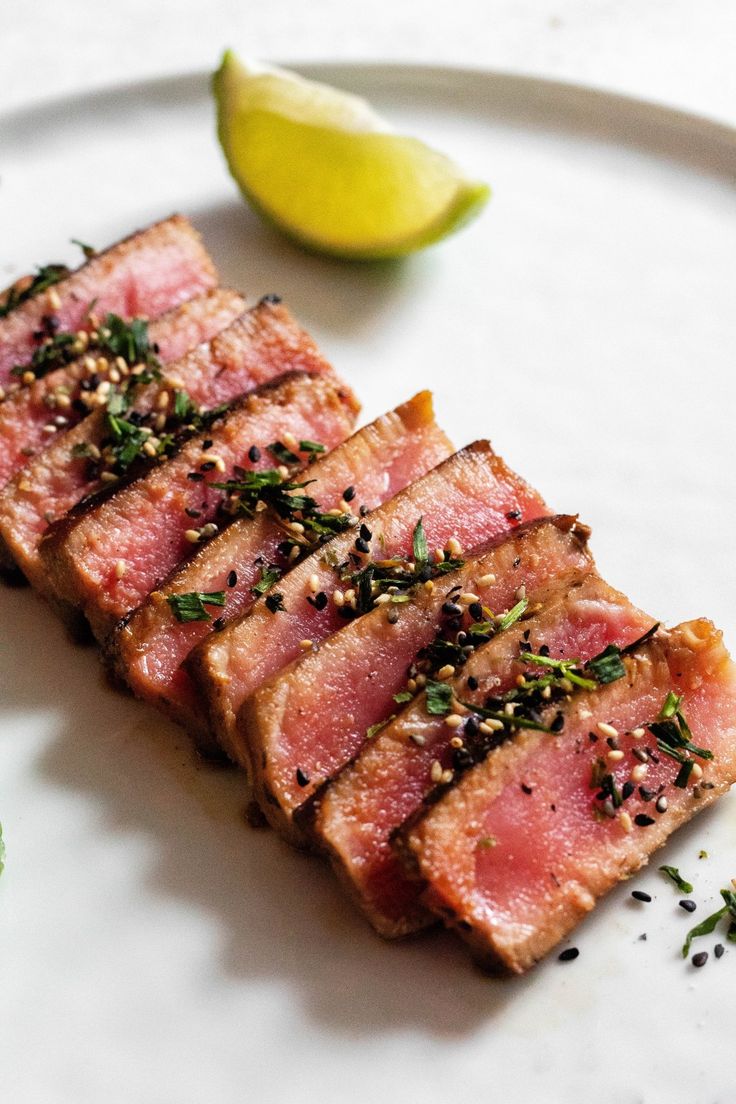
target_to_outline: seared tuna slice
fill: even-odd
[[[343,534],[296,566],[274,589],[274,593],[258,600],[247,615],[207,641],[192,654],[192,665],[210,706],[213,730],[227,753],[247,769],[250,761],[246,735],[248,712],[239,726],[234,723],[241,705],[260,685],[307,649],[311,649],[373,603],[370,574],[376,570],[398,577],[413,552],[413,538],[418,521],[423,515],[425,537],[429,550],[447,548],[456,556],[463,545],[471,546],[510,528],[509,514],[514,524],[547,512],[540,496],[510,470],[485,441],[477,442],[457,453],[367,516],[359,530]],[[255,768],[259,770],[263,751],[254,732]],[[372,561],[379,561],[389,567],[371,567]],[[424,569],[429,578],[433,570],[429,563]],[[280,595],[277,608],[274,604],[275,594]],[[318,602],[308,600],[324,594]]]
[[[76,424],[99,403],[99,385],[110,379],[117,383],[137,361],[143,348],[162,365],[179,359],[200,343],[208,341],[235,320],[247,308],[243,298],[234,291],[215,289],[171,310],[148,325],[140,324],[136,336],[123,325],[116,326],[114,349],[124,331],[130,335],[133,356],[118,359],[105,344],[89,348],[86,355],[14,391],[0,406],[0,486],[4,486],[16,471],[26,464],[30,456],[46,447],[54,436]]]
[[[348,763],[383,722],[398,711],[402,698],[408,700],[420,682],[442,670],[443,678],[465,663],[474,643],[484,641],[504,622],[523,615],[534,595],[530,589],[548,583],[559,568],[580,569],[593,566],[585,547],[585,531],[578,535],[573,518],[530,522],[506,539],[477,549],[456,570],[410,589],[411,601],[395,605],[389,593],[377,606],[324,641],[317,650],[294,661],[257,690],[244,705],[243,722],[261,753],[259,777],[273,823],[278,822],[293,839],[299,837],[299,825],[291,823],[295,812],[316,790]],[[486,635],[470,633],[469,628],[482,629]],[[468,612],[471,605],[478,621]]]
[[[92,330],[91,312],[99,319],[110,312],[127,319],[142,316],[152,319],[217,285],[217,274],[197,232],[183,216],[173,216],[116,244],[104,252],[93,256],[80,268],[62,279],[47,290],[31,296],[0,319],[0,386],[5,387],[13,380],[13,368],[28,364],[44,341],[58,339],[58,335]]]
[[[138,696],[150,701],[202,736],[207,728],[189,674],[182,664],[195,645],[210,636],[215,620],[228,622],[243,613],[254,601],[253,587],[259,585],[264,565],[270,565],[274,573],[289,570],[289,555],[278,550],[286,535],[283,520],[272,510],[240,517],[204,547],[120,625],[107,644],[108,655],[119,676],[127,682]],[[297,478],[322,511],[341,510],[343,516],[332,520],[336,527],[352,518],[349,513],[363,505],[372,509],[423,474],[451,445],[434,421],[431,394],[424,392],[360,430],[343,443],[308,466]],[[207,619],[182,621],[169,601],[178,593],[224,591],[227,603]],[[302,554],[307,554],[321,535],[306,541]]]
[[[97,639],[102,641],[120,618],[134,608],[179,564],[190,557],[197,544],[216,533],[223,518],[224,491],[212,485],[234,479],[236,474],[272,466],[267,448],[290,434],[297,440],[320,441],[328,450],[345,439],[354,424],[355,410],[352,400],[327,376],[298,373],[247,396],[182,446],[178,453],[98,504],[94,499],[56,524],[41,548],[54,593],[63,601],[82,609]]]
[[[476,955],[487,963],[519,974],[540,959],[594,907],[595,900],[640,868],[677,827],[726,791],[736,778],[736,670],[718,632],[708,620],[697,620],[659,634],[623,659],[623,676],[596,690],[581,692],[547,710],[540,719],[553,731],[521,729],[463,777],[456,786],[402,829],[396,844],[412,872],[420,879],[424,902],[469,941]]]
[[[500,603],[510,600],[515,580],[523,579],[531,606],[543,603],[539,611],[486,644],[481,644],[444,691],[435,681],[428,702],[437,712],[429,712],[427,694],[422,693],[363,748],[356,761],[316,798],[309,809],[312,832],[329,853],[337,872],[380,933],[393,938],[417,929],[434,919],[419,902],[417,884],[408,879],[391,846],[391,834],[418,808],[439,777],[449,780],[457,764],[469,761],[464,731],[437,695],[453,693],[458,700],[478,701],[507,690],[525,669],[520,648],[548,648],[554,658],[578,658],[582,663],[612,644],[623,646],[639,638],[652,622],[596,575],[570,575],[571,570],[585,568],[584,558],[550,520],[529,531],[519,549],[520,567],[513,571],[515,538],[499,547],[495,570]],[[354,697],[360,698],[359,683]],[[484,559],[492,562],[491,552]]]
[[[309,337],[300,329],[284,306],[264,300],[213,339],[167,367],[160,380],[149,385],[133,385],[134,376],[126,382],[133,412],[125,417],[128,433],[122,445],[138,441],[130,420],[143,417],[146,429],[156,429],[159,452],[168,447],[170,434],[190,419],[189,402],[183,400],[180,418],[179,401],[188,398],[200,409],[211,409],[293,369],[325,374],[332,371]],[[0,493],[0,550],[8,566],[14,563],[34,586],[48,595],[48,569],[40,561],[39,540],[51,523],[61,518],[81,500],[127,472],[125,464],[140,456],[143,448],[123,456],[118,446],[111,469],[95,457],[106,454],[105,443],[111,441],[110,411],[99,410],[53,442],[42,454],[32,459]],[[145,444],[144,457],[157,449]],[[118,434],[126,427],[116,426]]]

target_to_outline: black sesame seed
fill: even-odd
[[[366,541],[360,536],[354,543],[357,550],[359,552],[366,554],[370,552],[370,547]]]
[[[472,602],[468,607],[468,611],[470,616],[474,621],[479,622],[484,619],[484,615],[482,606],[480,602]]]
[[[703,967],[706,963],[708,959],[708,952],[702,951],[695,954],[692,958],[692,965],[698,968]]]
[[[360,527],[359,532],[360,536],[364,541],[369,542],[372,538],[372,532],[364,522]]]
[[[479,685],[478,680],[473,676],[469,676],[467,679],[467,684],[468,688],[472,691],[476,691]]]
[[[359,507],[359,516],[362,518],[366,516],[370,512],[368,507],[364,504]]]
[[[201,511],[194,508],[185,508],[185,512],[187,516],[193,519],[197,519],[197,518],[201,517]]]
[[[227,586],[231,588],[236,586],[238,578],[236,570],[231,570],[227,577]]]
[[[319,612],[325,609],[328,603],[328,595],[324,592],[319,592],[313,597],[308,598],[310,602]]]
[[[186,474],[188,479],[193,482],[201,482],[205,477],[199,472],[190,472]]]
[[[570,947],[561,952],[558,957],[559,960],[564,962],[571,961],[577,958],[579,954],[579,949],[575,947]]]
[[[725,948],[724,948],[723,944],[719,943],[714,946],[714,954],[717,959],[721,958],[725,952]]]
[[[550,725],[550,732],[559,732],[563,729],[564,725],[564,716],[562,712],[558,712],[554,719],[552,721]]]
[[[351,485],[345,489],[342,496],[344,501],[349,502],[353,500],[355,496],[355,487]]]
[[[634,793],[635,787],[634,782],[628,781],[623,784],[621,792],[622,794],[622,799],[627,800]]]
[[[632,891],[631,896],[638,901],[648,903],[652,901],[652,897],[648,893],[638,890]]]
[[[697,907],[696,902],[690,899],[683,899],[678,902],[679,906],[689,913],[691,913],[695,911]]]
[[[640,813],[635,816],[634,820],[636,825],[640,827],[646,827],[650,826],[655,823],[654,819],[643,813]]]
[[[261,451],[256,445],[252,445],[248,451],[248,459],[253,463],[258,462],[261,458]]]
[[[387,619],[390,624],[396,624],[399,618],[399,612],[397,608],[393,607],[388,610]]]
[[[309,784],[309,778],[300,768],[296,768],[296,780],[298,785],[302,788]]]
[[[454,617],[461,616],[463,611],[461,606],[450,601],[445,601],[442,606],[442,613],[449,617]]]
[[[522,517],[522,512],[516,509],[507,512],[505,516],[507,520],[512,521],[520,521]]]
[[[270,305],[275,305],[280,304],[282,300],[281,296],[275,293],[268,293],[261,297],[260,302],[261,304]]]
[[[546,644],[542,644],[539,649],[539,655],[543,657],[549,657],[550,653],[550,649]]]
[[[532,787],[525,783],[521,783],[521,788],[522,792],[527,795],[531,795],[533,791]]]
[[[655,792],[651,790],[644,786],[639,786],[639,794],[643,801],[647,802],[652,800],[656,796]]]
[[[216,464],[212,461],[206,461],[200,467],[201,472],[208,472],[214,470]]]
[[[202,446],[203,451],[209,450],[213,445],[213,439],[208,438],[203,441]]]
[[[212,624],[213,630],[217,632],[222,631],[225,627],[225,619],[221,617],[214,620]]]

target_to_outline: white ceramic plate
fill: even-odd
[[[105,687],[93,653],[70,646],[55,619],[30,593],[1,591],[0,812],[9,853],[0,891],[2,1098],[13,1104],[227,1104],[238,1101],[388,1101],[705,1102],[734,1100],[731,1017],[736,949],[697,972],[677,956],[689,918],[655,870],[636,880],[656,898],[648,907],[631,901],[629,884],[611,895],[574,936],[581,956],[569,965],[551,958],[521,981],[482,978],[449,936],[432,935],[398,947],[381,943],[343,900],[326,869],[243,824],[238,778],[195,766],[184,734],[148,710]],[[494,199],[477,225],[405,265],[350,266],[305,255],[264,229],[242,205],[219,157],[204,74],[148,83],[37,107],[0,118],[2,282],[36,262],[72,255],[71,235],[101,245],[176,208],[195,218],[227,281],[255,295],[279,290],[362,397],[368,418],[425,386],[435,389],[440,419],[459,444],[482,434],[561,511],[577,511],[594,527],[594,551],[608,579],[666,622],[711,614],[736,646],[733,416],[736,405],[734,286],[736,135],[701,119],[583,89],[487,73],[373,66],[310,66],[309,74],[369,96],[395,123],[445,149],[494,185]],[[736,802],[729,798],[674,839],[663,855],[694,880],[702,919],[732,874]]]

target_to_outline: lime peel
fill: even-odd
[[[426,246],[454,232],[478,214],[491,194],[487,184],[468,180],[452,161],[414,138],[394,133],[364,100],[283,70],[243,64],[228,50],[213,81],[218,113],[218,134],[231,172],[248,202],[268,220],[308,248],[355,260],[399,257]]]

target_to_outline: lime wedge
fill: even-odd
[[[310,249],[346,258],[371,259],[400,257],[440,240],[474,218],[486,203],[491,191],[485,183],[469,180],[451,160],[414,138],[394,133],[364,100],[284,70],[244,63],[228,50],[213,80],[218,120],[218,135],[231,172],[249,203],[272,223]]]

